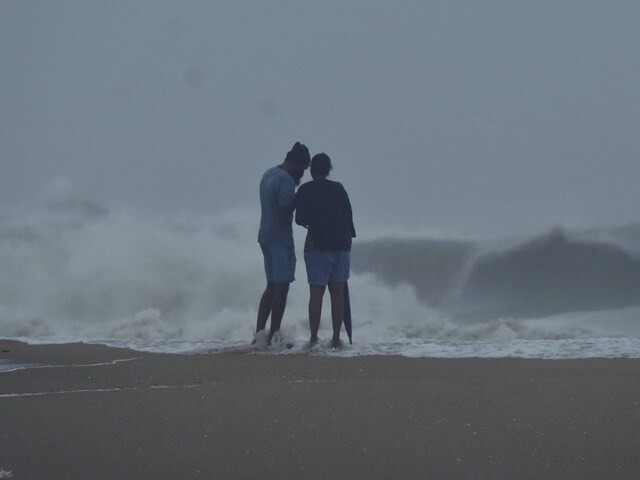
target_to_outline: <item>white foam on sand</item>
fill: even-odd
[[[540,340],[517,339],[491,342],[478,341],[446,342],[400,337],[392,341],[377,343],[356,342],[351,346],[343,337],[343,348],[332,349],[330,339],[323,339],[311,349],[307,338],[295,338],[286,336],[286,341],[268,346],[262,342],[256,345],[249,342],[222,342],[158,341],[150,343],[115,340],[104,340],[97,343],[149,352],[184,354],[211,354],[229,352],[243,352],[249,354],[272,355],[309,355],[351,357],[359,356],[382,355],[413,357],[452,358],[522,358],[555,359],[597,358],[640,358],[640,338],[599,338]]]

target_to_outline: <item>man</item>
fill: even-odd
[[[268,339],[269,346],[275,334],[279,331],[286,304],[290,283],[294,281],[296,261],[292,228],[294,192],[310,162],[309,151],[305,145],[297,142],[287,154],[283,163],[266,171],[261,179],[260,186],[261,219],[258,240],[263,253],[267,285],[260,301],[257,320],[256,332],[264,330],[269,316],[271,316],[271,323]]]
[[[345,286],[349,276],[352,238],[356,236],[352,218],[352,208],[347,193],[340,183],[328,180],[327,177],[332,168],[331,161],[328,155],[321,153],[314,156],[311,162],[311,173],[313,180],[301,186],[295,198],[296,216],[296,223],[308,228],[304,249],[304,255],[310,289],[309,316],[311,337],[310,347],[318,343],[318,333],[324,292],[328,284],[331,299],[331,311],[333,331],[332,348],[341,347],[340,332],[344,316],[345,302]]]

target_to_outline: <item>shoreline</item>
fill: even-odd
[[[195,341],[183,340],[175,341],[133,342],[105,339],[56,339],[49,344],[45,339],[5,338],[0,337],[0,342],[10,342],[55,350],[56,346],[72,345],[104,347],[112,351],[127,350],[147,354],[190,355],[209,355],[242,352],[248,354],[322,356],[341,358],[350,358],[374,356],[396,356],[409,358],[474,359],[508,359],[512,358],[550,360],[595,359],[640,359],[640,337],[602,337],[543,339],[516,339],[496,341],[464,341],[455,342],[440,340],[429,340],[417,341],[409,339],[405,342],[379,343],[358,342],[353,345],[345,344],[345,348],[336,351],[331,348],[329,341],[325,339],[316,347],[309,351],[307,338],[289,339],[293,347],[282,344],[267,348],[266,345],[255,346],[246,342]]]
[[[41,367],[0,372],[0,469],[12,472],[14,478],[105,478],[147,479],[152,478],[314,478],[579,479],[628,479],[640,477],[640,459],[636,452],[640,436],[640,359],[588,359],[554,360],[507,358],[414,358],[387,356],[256,355],[236,352],[188,355],[148,353],[90,344],[31,345],[0,339],[0,358]]]

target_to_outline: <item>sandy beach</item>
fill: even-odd
[[[86,344],[28,346],[17,342],[0,340],[1,361],[38,367],[0,372],[0,475],[15,479],[324,479],[640,479],[640,360],[622,359],[604,360],[440,359],[377,356],[346,358],[301,355],[274,355],[235,353],[196,355],[150,354]]]

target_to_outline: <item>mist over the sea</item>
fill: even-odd
[[[264,2],[253,0],[230,2],[155,0],[92,2],[2,0],[0,10],[0,205],[15,207],[28,201],[54,178],[69,179],[82,195],[118,214],[143,209],[154,215],[221,215],[230,209],[256,210],[256,187],[264,170],[281,162],[295,141],[305,142],[312,154],[324,152],[332,157],[334,179],[343,183],[350,195],[358,231],[387,228],[415,235],[424,229],[467,237],[543,236],[552,225],[575,229],[625,225],[638,220],[640,172],[639,45],[640,10],[637,3],[582,0],[514,2],[509,0],[441,2],[296,1]]]
[[[430,354],[475,355],[538,355],[548,347],[556,355],[640,355],[640,343],[625,347],[623,339],[640,339],[639,260],[640,109],[639,3],[586,0],[415,2],[322,1],[232,2],[153,0],[94,2],[2,0],[0,10],[0,336],[37,341],[99,341],[167,351],[209,350],[247,343],[253,338],[258,300],[264,287],[262,259],[256,240],[259,207],[257,189],[263,171],[280,163],[295,141],[306,143],[312,155],[323,151],[332,158],[331,179],[342,182],[351,199],[358,236],[353,246],[352,293],[355,353]],[[302,254],[304,232],[296,229],[298,268],[283,322],[284,331],[298,346],[308,338],[306,276]],[[319,335],[329,332],[327,301]]]
[[[258,214],[239,210],[203,217],[141,215],[135,212],[117,211],[75,195],[69,188],[56,187],[45,192],[30,208],[6,210],[0,220],[0,336],[35,341],[98,341],[119,340],[143,346],[161,342],[200,342],[218,345],[249,343],[253,336],[257,304],[264,284],[262,260],[256,239]],[[355,343],[389,345],[399,341],[486,342],[640,336],[640,228],[634,224],[623,228],[576,232],[557,230],[531,238],[490,240],[418,238],[377,238],[373,231],[354,241],[351,285]],[[296,230],[298,262],[297,280],[292,286],[282,328],[289,337],[302,341],[308,336],[307,315],[308,292],[301,249],[303,230]],[[328,304],[326,300],[320,335],[329,336]]]

